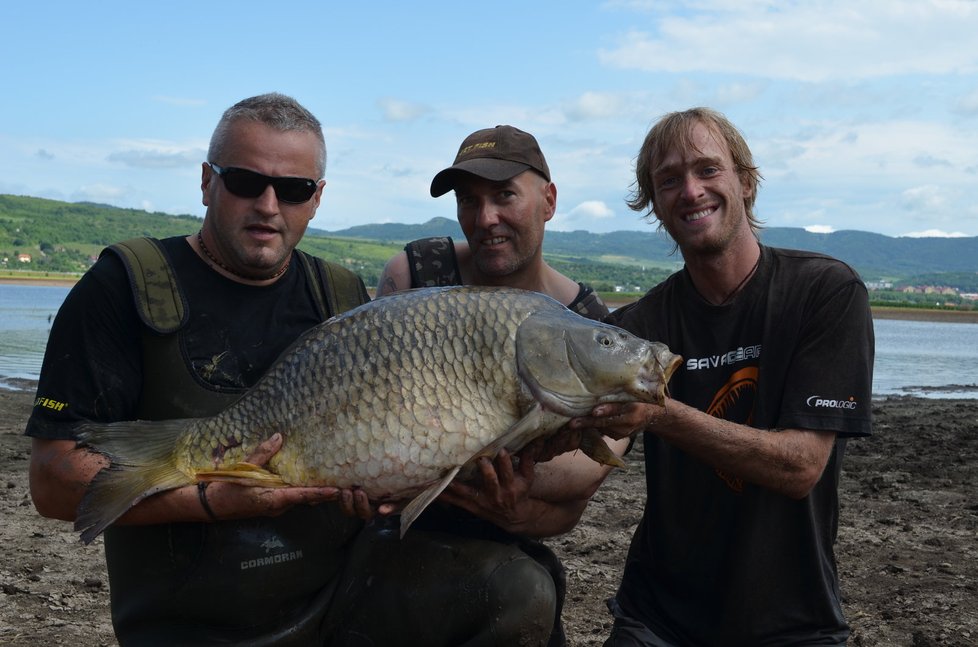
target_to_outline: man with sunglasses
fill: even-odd
[[[26,434],[33,438],[30,469],[31,495],[40,514],[72,521],[87,485],[107,461],[76,446],[74,429],[81,422],[204,416],[216,413],[253,385],[282,351],[305,330],[368,299],[361,279],[295,250],[320,203],[327,155],[319,121],[292,98],[272,93],[247,99],[226,110],[213,135],[200,182],[206,214],[198,233],[161,240],[142,239],[112,246],[71,290],[53,325]],[[262,488],[213,483],[206,487],[182,487],[141,500],[104,533],[113,623],[120,645],[185,645],[189,644],[302,645],[323,644],[322,623],[347,546],[364,524],[335,505],[309,505],[338,499],[336,488]],[[249,460],[262,466],[280,446],[280,439],[267,442]]]

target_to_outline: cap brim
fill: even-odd
[[[454,189],[458,176],[463,173],[468,173],[492,181],[505,181],[533,167],[519,162],[487,158],[479,158],[461,162],[441,171],[433,178],[430,189],[431,197],[439,197]]]

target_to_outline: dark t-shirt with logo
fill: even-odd
[[[865,285],[851,268],[835,259],[812,253],[764,247],[758,270],[744,289],[729,304],[714,307],[699,296],[685,270],[676,273],[640,300],[612,313],[607,320],[644,338],[664,342],[685,361],[669,383],[670,396],[717,417],[776,433],[778,429],[793,428],[836,432],[839,437],[822,478],[808,496],[798,501],[725,474],[647,433],[644,437],[648,497],[643,518],[633,538],[617,600],[623,611],[679,645],[806,645],[843,643],[849,632],[842,613],[833,548],[838,523],[838,482],[846,438],[871,433],[871,393],[874,344],[872,321]]]

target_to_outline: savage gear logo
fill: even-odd
[[[716,394],[706,412],[715,417],[749,425],[753,417],[754,398],[756,394],[759,369],[755,365],[737,370]],[[716,473],[727,485],[730,489],[739,494],[743,491],[744,484],[741,478],[727,475],[717,468]]]
[[[824,398],[819,395],[812,395],[805,401],[809,407],[846,410],[855,410],[858,404],[854,397],[850,396],[847,400],[839,400]]]
[[[761,345],[752,345],[754,346],[739,347],[726,353],[702,358],[690,358],[685,362],[686,369],[690,371],[716,368],[722,366],[731,366],[734,364],[759,358],[761,354]]]

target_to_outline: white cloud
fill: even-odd
[[[805,230],[811,233],[818,233],[827,234],[832,233],[837,230],[833,226],[829,225],[821,225],[818,224],[814,225],[809,225],[804,227]]]
[[[951,167],[953,166],[948,160],[935,157],[932,155],[924,153],[913,158],[913,163],[919,166],[928,168],[935,167]]]
[[[757,98],[762,94],[767,84],[759,82],[738,82],[734,83],[723,84],[717,87],[715,93],[715,98],[711,103],[723,105],[748,102]]]
[[[133,168],[154,169],[170,168],[183,169],[194,166],[206,158],[206,153],[203,149],[190,150],[130,149],[113,152],[107,155],[106,159],[111,162],[120,163]]]
[[[104,160],[137,169],[195,169],[206,157],[206,144],[198,142],[187,144],[180,144],[164,140],[146,139],[125,139],[125,140],[95,143],[92,152],[97,155],[99,150],[108,147],[103,153]],[[72,147],[78,147],[75,142]]]
[[[96,183],[97,184],[84,185],[77,188],[73,193],[70,199],[73,201],[84,201],[100,203],[116,204],[120,204],[123,197],[126,196],[126,191],[118,186]]]
[[[941,188],[935,185],[926,185],[908,189],[902,192],[901,196],[904,209],[915,211],[923,211],[934,212],[944,209],[947,203],[946,196],[946,192]]]
[[[978,70],[978,48],[960,46],[972,40],[978,17],[978,3],[964,0],[871,0],[854,4],[840,0],[826,0],[811,3],[737,2],[721,1],[687,2],[685,12],[661,18],[659,13],[649,14],[654,22],[649,31],[634,30],[620,37],[618,46],[599,51],[599,60],[609,66],[647,71],[729,73],[812,82],[839,79],[847,81],[913,74],[967,74]]]
[[[620,115],[629,103],[620,95],[611,93],[585,92],[565,108],[565,113],[570,121],[580,121],[594,119],[601,119],[613,117]]]
[[[901,237],[921,238],[926,237],[957,238],[960,237],[968,237],[966,234],[959,232],[948,233],[937,229],[928,229],[928,230],[917,232],[911,232],[901,235]]]
[[[978,115],[978,89],[975,90],[961,97],[956,103],[954,107],[954,111],[965,116],[974,116]]]
[[[588,200],[580,203],[565,214],[557,213],[547,226],[555,230],[567,231],[581,229],[592,231],[600,231],[604,229],[600,225],[596,226],[596,221],[607,221],[613,219],[616,214],[601,200]]]
[[[382,98],[377,101],[377,105],[381,110],[385,119],[392,122],[407,122],[416,120],[430,112],[430,108],[422,104],[390,98]]]

